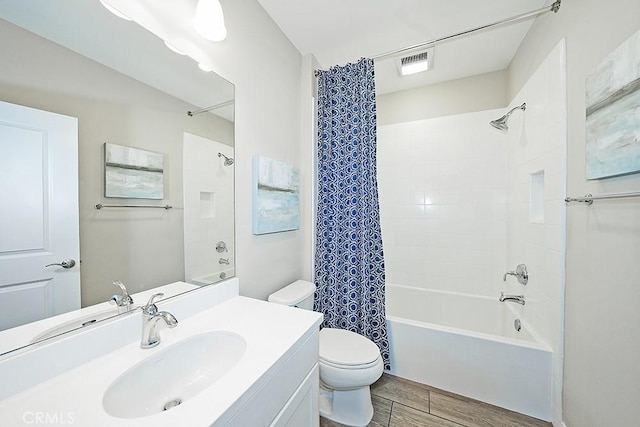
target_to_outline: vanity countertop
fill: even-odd
[[[179,321],[178,327],[171,329],[164,328],[160,332],[162,341],[159,346],[151,349],[141,349],[138,339],[110,352],[11,395],[0,401],[0,425],[25,425],[34,423],[37,417],[57,420],[57,424],[88,426],[174,426],[181,425],[198,426],[223,425],[244,409],[254,395],[271,381],[277,371],[287,366],[287,361],[310,339],[317,339],[317,332],[322,316],[318,313],[286,307],[240,296],[233,296],[181,320],[179,314],[183,309],[179,305],[159,304],[159,309],[174,312]],[[103,409],[103,396],[112,382],[141,361],[186,338],[210,331],[227,331],[239,334],[247,341],[245,353],[235,366],[218,380],[199,394],[167,411],[139,418],[114,418]],[[83,351],[77,346],[91,344],[91,330],[60,340],[59,346],[69,339],[68,351]],[[115,320],[102,328],[112,328],[114,333],[118,333],[117,323],[121,320]],[[128,317],[139,317],[139,313],[122,319],[129,327],[133,324]],[[160,378],[148,387],[162,387],[162,376]],[[191,294],[191,298],[198,298],[202,290]],[[317,342],[313,348],[317,350]]]

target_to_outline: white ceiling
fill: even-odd
[[[304,55],[312,53],[324,68],[358,60],[362,57],[370,57],[468,30],[540,8],[552,2],[541,0],[325,0],[320,1],[304,0],[258,0],[265,9],[299,51]],[[499,70],[506,69],[533,21],[531,18],[519,22],[497,27],[437,45],[434,54],[434,68],[430,72],[399,78],[393,58],[376,61],[376,83],[378,93],[386,93]]]
[[[132,16],[149,30],[114,17],[96,0],[0,0],[0,17],[199,107],[206,107],[227,100],[234,95],[232,85],[211,73],[203,73],[195,67],[195,61],[186,57],[178,57],[162,45],[161,38],[168,39],[195,58],[216,57],[212,47],[197,37],[185,22],[190,22],[196,0],[107,0]],[[539,8],[552,0],[371,0],[257,0],[303,55],[313,54],[324,68],[373,56],[467,30]],[[435,49],[434,70],[406,77],[398,77],[394,59],[376,60],[376,80],[378,93],[386,93],[503,69],[507,67],[534,19],[530,18],[514,24],[497,27],[437,45]],[[132,60],[134,52],[144,52],[142,62],[139,54]],[[245,0],[220,0],[224,9],[226,2]]]

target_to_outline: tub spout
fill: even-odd
[[[523,305],[525,305],[525,299],[524,295],[505,295],[502,291],[498,301],[502,302],[514,302]]]

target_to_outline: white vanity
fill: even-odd
[[[0,425],[14,426],[40,423],[101,426],[177,426],[318,426],[318,329],[322,315],[238,296],[238,279],[234,278],[158,303],[158,309],[172,313],[179,321],[176,328],[160,330],[161,343],[152,349],[140,348],[142,315],[140,311],[98,324],[89,329],[44,342],[28,350],[6,355],[0,360]]]

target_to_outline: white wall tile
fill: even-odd
[[[506,247],[506,137],[488,126],[488,122],[503,114],[501,109],[413,122],[383,126],[378,131],[378,168],[383,236],[391,236],[385,242],[385,255],[389,281],[415,279],[416,283],[405,283],[413,286],[497,296],[495,282],[501,278]],[[415,248],[427,249],[417,259]]]

